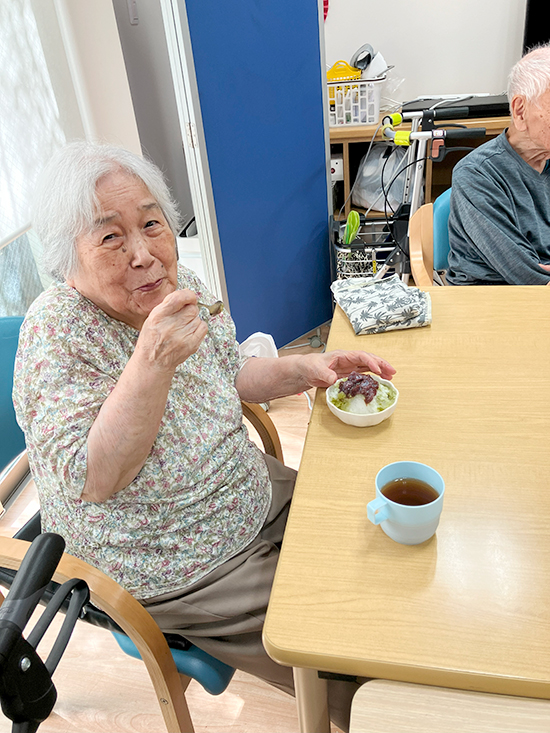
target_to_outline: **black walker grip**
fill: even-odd
[[[424,116],[433,119],[443,119],[447,120],[452,119],[469,118],[470,109],[468,106],[452,107],[438,107],[424,112]]]
[[[0,608],[0,628],[7,622],[14,625],[22,631],[43,594],[45,588],[53,576],[65,548],[65,541],[60,535],[53,533],[43,533],[34,539],[22,561],[5,601]]]
[[[486,128],[482,127],[477,128],[454,128],[445,130],[445,137],[449,139],[479,138],[485,137],[486,133]]]

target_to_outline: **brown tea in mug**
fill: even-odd
[[[402,505],[413,506],[419,506],[431,503],[439,497],[439,493],[425,481],[413,478],[398,478],[389,482],[382,487],[381,492],[385,497],[394,502]]]

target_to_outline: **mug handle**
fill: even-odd
[[[367,504],[367,517],[373,524],[377,525],[389,518],[388,517],[387,503],[382,497],[378,497]]]

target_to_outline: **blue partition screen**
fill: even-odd
[[[272,2],[267,0],[185,0],[187,12],[230,308],[241,341],[256,330],[271,333],[280,347],[329,319],[332,312],[330,292],[326,158],[322,89],[325,74],[320,65],[318,0]]]

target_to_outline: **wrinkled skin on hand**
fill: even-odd
[[[363,372],[369,371],[385,379],[391,380],[396,371],[387,361],[373,354],[362,351],[350,351],[337,350],[321,354],[312,354],[304,357],[304,362],[308,362],[304,375],[311,387],[327,388],[343,377],[347,377],[352,371]]]
[[[166,296],[163,301],[150,312],[142,327],[136,348],[142,349],[151,364],[162,370],[172,371],[198,349],[208,330],[208,326],[199,316],[196,293],[186,289],[175,291]]]

